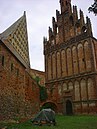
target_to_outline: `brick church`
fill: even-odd
[[[49,38],[44,38],[44,49],[45,65],[45,69],[46,77],[45,84],[47,89],[48,97],[47,103],[52,103],[55,105],[56,111],[65,114],[69,115],[70,114],[86,114],[97,113],[97,39],[93,37],[91,23],[90,19],[87,16],[85,21],[83,11],[80,10],[79,18],[78,19],[78,14],[77,7],[75,6],[71,7],[71,0],[60,0],[60,5],[61,11],[56,10],[56,18],[52,17],[52,28],[49,27]]]
[[[0,120],[6,117],[30,117],[39,111],[41,107],[48,105],[52,107],[56,112],[69,115],[72,114],[80,114],[85,113],[83,114],[97,113],[97,39],[93,37],[91,23],[90,19],[87,16],[85,21],[84,18],[84,14],[80,9],[80,18],[78,18],[77,6],[71,6],[71,0],[60,0],[61,12],[56,11],[56,20],[53,16],[52,21],[52,28],[49,27],[49,39],[45,38],[43,42],[44,44],[45,69],[45,72],[40,71],[33,69],[31,69],[30,65],[29,52],[28,41],[27,28],[26,17],[26,13],[24,12],[23,16],[18,19],[18,20],[2,33],[0,35]],[[45,86],[47,90],[48,99],[42,103],[39,98],[40,94],[39,88],[35,79],[37,76],[41,79],[40,84]]]

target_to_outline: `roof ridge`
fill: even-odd
[[[26,12],[24,11],[23,17],[22,15],[15,23],[14,23],[2,33],[0,34],[0,38],[4,44],[6,44],[7,47],[14,51],[15,56],[16,56],[18,59],[20,55],[23,60],[22,63],[25,65],[26,62],[26,68],[27,66],[30,67],[29,51],[28,40],[27,28],[26,17]],[[15,54],[15,50],[19,55],[19,56],[16,54]],[[12,48],[13,46],[14,50]]]
[[[24,15],[21,17],[14,23],[10,26],[4,31],[0,34],[2,39],[5,37],[5,38],[9,35],[13,33],[14,33],[15,30],[20,22],[24,16]]]

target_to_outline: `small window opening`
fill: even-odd
[[[83,34],[85,32],[87,32],[87,28],[84,26],[83,28],[82,26],[82,30]]]
[[[4,66],[4,56],[2,56],[2,66]]]
[[[17,76],[19,76],[19,69],[17,69],[17,73],[16,71]]]
[[[11,71],[13,71],[13,63],[11,63]]]
[[[83,57],[82,61],[85,62],[85,59]]]
[[[66,0],[66,5],[67,7],[68,3]]]

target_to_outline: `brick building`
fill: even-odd
[[[42,86],[45,86],[45,72],[34,69],[30,69],[30,73],[31,75],[34,79],[38,77],[40,81],[39,80],[39,84]]]
[[[24,11],[24,15],[11,26],[2,33],[0,35],[0,119],[7,117],[18,117],[23,116],[21,117],[29,116],[27,117],[31,116],[36,113],[39,109],[40,100],[39,99],[39,88],[36,83],[35,81],[30,74],[30,67],[29,54],[28,43],[27,32],[26,15]]]
[[[78,16],[77,7],[75,6],[71,7],[71,0],[60,0],[60,5],[61,11],[60,13],[57,9],[56,12],[56,20],[53,16],[52,21],[52,28],[49,27],[49,39],[45,38],[44,39],[44,46],[45,66],[46,78],[45,83],[47,90],[48,94],[48,98],[47,102],[52,102],[55,106],[57,111],[64,114],[68,114],[97,113],[97,39],[93,37],[91,23],[90,19],[86,16],[86,21],[85,23],[83,11],[80,10],[79,19]]]

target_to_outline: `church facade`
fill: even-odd
[[[52,21],[52,28],[49,27],[49,37],[48,41],[44,36],[44,42],[43,40],[44,46],[45,68],[46,76],[45,80],[45,84],[47,89],[48,97],[48,102],[51,102],[55,104],[57,112],[58,112],[69,115],[70,114],[84,114],[97,113],[97,39],[93,37],[91,23],[90,19],[87,16],[85,21],[83,11],[80,10],[79,18],[78,19],[78,14],[77,7],[71,5],[71,0],[60,0],[60,5],[61,11],[56,10],[56,20],[53,16]]]

